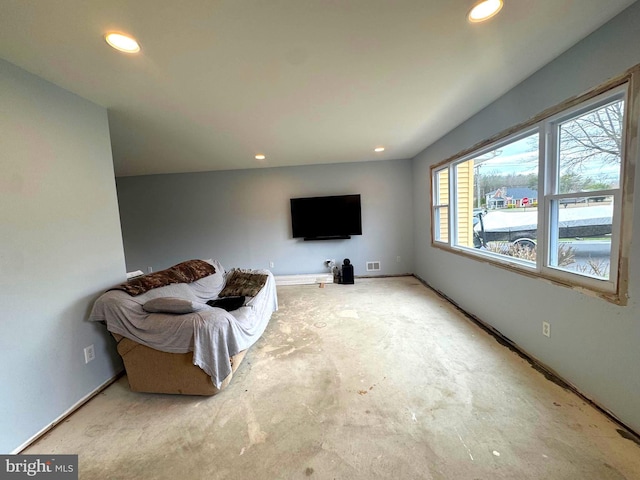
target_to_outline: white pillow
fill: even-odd
[[[190,313],[205,309],[209,309],[213,308],[205,304],[181,298],[173,297],[159,297],[146,302],[142,307],[146,312],[153,313],[170,313],[181,314]]]
[[[213,274],[202,278],[194,282],[188,284],[192,292],[197,299],[203,302],[219,297],[217,296],[222,290],[225,284],[225,271],[223,266],[216,260],[207,259],[206,261],[214,266],[216,272]]]
[[[200,299],[196,297],[187,283],[174,283],[162,287],[154,288],[138,296],[132,297],[138,303],[142,305],[151,300],[157,298],[172,297],[196,301],[200,301]]]

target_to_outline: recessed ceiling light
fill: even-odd
[[[266,157],[264,154],[257,154],[256,156],[255,154],[255,159],[259,160],[263,160],[267,158]]]
[[[493,17],[500,11],[503,6],[503,0],[481,0],[474,5],[469,12],[468,16],[468,20],[473,23],[482,22],[487,20]]]
[[[105,35],[105,39],[108,44],[115,49],[127,53],[136,53],[140,51],[140,46],[134,38],[127,35],[120,33],[112,32]]]
[[[374,149],[375,152],[383,152],[385,149],[385,147],[379,146]]]

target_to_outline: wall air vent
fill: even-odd
[[[367,261],[366,264],[366,271],[380,271],[380,261]]]

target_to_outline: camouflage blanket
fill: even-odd
[[[216,271],[214,266],[203,260],[196,259],[183,262],[164,270],[137,277],[110,289],[111,290],[122,290],[130,295],[135,296],[142,294],[152,289],[178,283],[191,283],[204,277],[214,274]]]
[[[255,297],[265,284],[269,275],[254,272],[253,270],[233,269],[228,273],[224,289],[219,293],[219,297],[247,296],[251,297]]]

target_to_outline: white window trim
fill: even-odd
[[[635,169],[637,162],[640,113],[640,65],[636,65],[620,76],[583,94],[548,109],[528,121],[507,130],[431,167],[432,191],[431,200],[432,210],[432,246],[513,270],[526,275],[535,277],[601,297],[617,304],[626,305],[628,299],[629,261],[633,213],[633,198]],[[548,251],[552,201],[562,198],[587,196],[581,192],[566,194],[553,194],[557,180],[548,175],[547,167],[554,167],[547,162],[548,155],[555,142],[549,141],[548,134],[556,131],[551,127],[564,119],[571,118],[597,107],[600,102],[607,103],[622,91],[626,92],[623,97],[625,102],[622,156],[619,188],[590,192],[588,196],[600,193],[612,194],[615,207],[612,227],[611,258],[609,280],[592,277],[548,265]],[[457,231],[454,227],[457,223],[456,192],[454,184],[457,164],[479,156],[529,135],[539,132],[539,156],[539,178],[538,197],[539,212],[537,238],[546,240],[537,242],[538,253],[535,265],[528,262],[463,246],[457,246]],[[434,203],[435,173],[449,168],[448,242],[436,241],[433,218],[435,207]]]
[[[432,222],[432,235],[433,241],[445,245],[449,242],[450,236],[450,221],[451,217],[450,212],[450,207],[451,199],[449,194],[448,204],[434,204],[432,210],[432,218],[434,219]],[[438,239],[436,234],[439,229],[439,221],[436,223],[435,217],[440,218],[439,212],[443,209],[447,209],[447,217],[449,221],[447,236],[447,241]],[[438,179],[438,174],[448,169],[446,168],[440,168],[432,172],[432,186],[433,198],[440,198],[440,189]],[[437,211],[438,215],[435,215]]]

